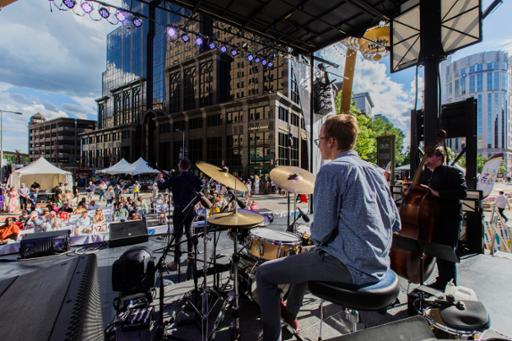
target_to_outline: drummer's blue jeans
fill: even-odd
[[[287,299],[287,310],[293,316],[297,316],[301,306],[304,295],[307,289],[308,281],[332,281],[348,283],[352,283],[352,278],[348,270],[343,263],[336,258],[317,248],[313,247],[309,252],[302,253],[266,262],[257,268],[256,277],[259,302],[263,327],[263,341],[281,341],[280,302],[280,290],[278,285],[287,283],[291,284]]]

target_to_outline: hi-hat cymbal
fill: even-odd
[[[196,164],[197,168],[214,180],[228,188],[238,191],[242,192],[246,192],[248,190],[246,185],[237,178],[229,173],[226,168],[222,168],[199,160]]]
[[[270,173],[270,177],[274,183],[281,188],[291,193],[300,194],[312,194],[314,191],[315,176],[308,171],[298,167],[290,166],[280,166],[273,169]]]
[[[264,216],[254,213],[229,212],[227,213],[221,213],[210,216],[207,220],[210,224],[221,227],[228,228],[240,228],[245,229],[252,228],[260,224],[264,221]]]

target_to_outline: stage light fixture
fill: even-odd
[[[176,28],[172,26],[168,26],[166,30],[167,36],[170,38],[175,39],[177,36],[177,32]]]
[[[107,19],[110,15],[110,14],[109,10],[105,7],[101,7],[98,11],[98,12],[102,18]]]
[[[183,34],[181,37],[181,39],[184,43],[188,43],[190,39],[190,38],[187,34]]]
[[[132,21],[134,26],[138,28],[138,27],[142,26],[142,19],[138,17],[134,17]]]
[[[203,43],[204,42],[202,37],[198,36],[197,36],[195,40],[195,43],[197,46],[201,46]]]
[[[119,22],[124,22],[127,18],[125,13],[121,11],[117,11],[115,15],[115,16]]]
[[[267,65],[267,60],[266,59],[262,59],[261,62],[261,63],[263,66]]]
[[[254,56],[252,54],[248,54],[247,56],[247,60],[250,61],[250,62],[254,60]]]
[[[94,8],[93,7],[91,3],[87,1],[83,1],[80,6],[84,12],[84,13],[89,14],[93,11]]]
[[[69,9],[73,9],[76,4],[76,1],[74,0],[63,0],[64,5]]]
[[[224,45],[223,44],[220,48],[221,53],[223,53],[227,52],[227,47]]]
[[[268,68],[272,68],[273,66],[273,62],[268,62],[267,66]]]
[[[211,49],[215,49],[216,47],[216,43],[214,42],[210,42],[209,45],[210,50]]]
[[[259,63],[261,59],[259,59],[261,58],[257,56],[257,58],[256,56],[254,61],[257,63]]]
[[[234,58],[238,53],[237,49],[234,48],[231,50],[231,54]]]

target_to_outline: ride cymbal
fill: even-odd
[[[221,213],[210,216],[207,220],[210,224],[221,227],[228,228],[240,228],[245,229],[252,228],[263,223],[264,220],[263,216],[255,213],[228,212],[229,213]]]
[[[270,173],[270,177],[275,184],[279,187],[291,193],[300,194],[312,194],[314,191],[315,176],[307,170],[298,167],[292,166],[280,166],[273,169]]]
[[[197,168],[204,173],[209,177],[228,188],[238,191],[242,192],[246,192],[248,189],[246,185],[237,178],[229,173],[227,168],[222,168],[199,160],[196,164]]]

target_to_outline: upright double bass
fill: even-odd
[[[442,129],[438,134],[436,143],[426,151],[416,171],[411,184],[405,196],[400,209],[400,213],[402,228],[397,234],[404,237],[428,243],[432,242],[434,232],[440,221],[440,205],[427,188],[420,186],[422,172],[427,158],[429,154],[442,144],[446,136],[446,132]],[[391,263],[391,268],[399,275],[414,283],[419,283],[423,279],[427,279],[432,273],[434,266],[434,258],[425,256],[419,252],[409,251],[396,248],[392,248],[390,253]]]

